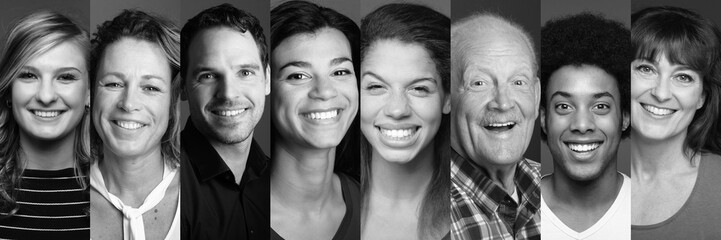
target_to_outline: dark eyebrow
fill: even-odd
[[[73,70],[83,73],[78,68],[72,67],[64,67],[57,69],[55,72],[55,74],[66,71]],[[26,69],[36,72],[40,72],[40,70],[32,66],[24,66],[21,68]]]
[[[610,97],[610,98],[615,100],[614,96],[611,93],[607,92],[603,92],[601,93],[597,93],[593,95],[595,99],[601,98],[604,97]]]
[[[362,73],[361,78],[362,78],[367,75],[377,79],[382,82],[384,83],[388,83],[385,80],[385,79],[378,75],[370,71],[367,71]]]
[[[281,66],[278,71],[282,71],[284,68],[288,67],[293,66],[301,68],[308,68],[312,65],[310,63],[303,61],[292,61]]]
[[[335,57],[332,61],[331,59],[330,66],[340,65],[338,64],[340,64],[347,61],[352,63],[351,59],[346,57],[340,57],[336,58]]]
[[[242,69],[250,69],[258,71],[262,70],[261,69],[260,65],[251,63],[252,64],[242,64],[234,66],[233,68]]]
[[[550,97],[551,99],[556,96],[560,96],[566,98],[571,98],[572,94],[569,93],[564,91],[556,91],[558,92],[554,92]],[[609,97],[615,100],[614,96],[611,93],[607,92],[600,92],[602,93],[597,93],[593,94],[594,99],[596,99],[604,97]]]
[[[127,80],[127,78],[123,73],[117,72],[109,72],[105,74],[104,74],[101,79],[106,77],[109,76],[114,76],[123,80]],[[150,74],[145,74],[147,75],[142,75],[142,79],[145,80],[156,79],[163,80],[167,80],[163,78],[162,77]]]

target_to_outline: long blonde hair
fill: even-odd
[[[25,167],[19,160],[24,156],[19,141],[19,128],[8,102],[12,95],[12,82],[23,66],[27,64],[30,60],[67,41],[72,41],[85,50],[86,66],[89,62],[89,34],[68,18],[58,13],[47,11],[40,11],[29,15],[20,20],[9,33],[0,61],[0,95],[2,99],[0,106],[0,211],[14,215],[19,209],[15,199],[17,194],[15,188],[20,185],[20,179]],[[74,166],[76,176],[82,176],[77,180],[84,190],[88,187],[84,177],[87,173],[90,156],[89,151],[89,118],[86,110],[80,123],[75,129],[74,156]]]

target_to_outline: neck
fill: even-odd
[[[683,171],[693,166],[690,161],[685,155],[683,149],[683,144],[687,134],[684,132],[669,139],[657,140],[645,138],[633,131],[631,133],[631,151],[632,155],[631,162],[631,168],[634,178],[647,179]]]
[[[99,161],[99,168],[108,191],[122,200],[124,204],[134,207],[139,207],[150,193],[162,180],[164,168],[164,161],[161,153],[160,146],[148,153],[136,156],[123,156],[115,154],[106,147],[103,152],[104,156],[103,161]]]
[[[235,178],[235,182],[238,183],[240,182],[245,171],[246,165],[248,159],[250,148],[252,144],[253,138],[253,134],[251,133],[248,138],[238,143],[228,144],[209,139],[208,140],[209,142],[220,156],[226,164],[229,167]]]
[[[554,196],[555,201],[561,202],[565,205],[575,206],[584,209],[594,209],[600,207],[606,207],[615,200],[623,182],[623,177],[617,173],[616,167],[617,165],[615,157],[598,177],[587,181],[578,181],[571,178],[559,167],[554,167],[554,174],[550,175],[551,185],[551,192]]]
[[[422,199],[425,195],[427,189],[433,174],[433,163],[434,153],[432,141],[424,150],[420,152],[412,159],[409,162],[401,163],[390,162],[384,159],[373,149],[371,161],[370,193],[373,195],[377,194],[387,199],[392,199],[398,201],[414,201]]]
[[[525,159],[522,158],[518,161],[514,161],[512,164],[502,165],[492,164],[489,160],[479,158],[475,159],[470,157],[463,151],[458,151],[458,149],[464,149],[452,141],[452,149],[461,156],[468,161],[472,161],[478,165],[486,176],[490,179],[496,184],[504,189],[508,194],[512,194],[515,189],[514,176],[515,178],[515,172],[518,162]]]
[[[42,140],[28,136],[24,131],[20,130],[20,145],[24,154],[24,158],[21,158],[27,169],[50,170],[56,170],[74,167],[74,150],[75,130],[60,139],[54,140]]]
[[[300,146],[289,144],[282,141],[275,146],[273,153],[274,159],[271,172],[271,196],[276,198],[282,204],[288,206],[294,206],[294,209],[309,209],[318,210],[330,200],[333,195],[333,172],[335,157],[335,148],[323,149],[310,149]]]

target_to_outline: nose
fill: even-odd
[[[215,97],[221,99],[232,99],[238,97],[234,83],[238,79],[229,78],[225,77],[221,75],[222,76],[219,76],[218,86]]]
[[[394,119],[401,119],[410,116],[411,112],[410,107],[408,103],[408,99],[406,95],[401,93],[402,94],[393,94],[389,99],[389,100],[384,107],[384,113],[388,116]]]
[[[503,112],[510,110],[514,107],[513,103],[509,96],[509,90],[505,87],[499,84],[492,93],[494,95],[492,101],[487,105],[490,109],[498,111]]]
[[[577,110],[574,115],[570,127],[572,132],[577,132],[582,134],[592,132],[596,129],[594,115],[588,110]]]
[[[129,112],[136,111],[140,109],[141,103],[139,100],[139,97],[136,92],[135,88],[129,86],[125,88],[121,98],[118,102],[117,107],[127,112]]]
[[[41,103],[45,105],[48,105],[52,103],[57,100],[58,96],[55,87],[54,89],[53,81],[49,81],[43,80],[41,82],[39,91],[37,92],[36,99]]]
[[[332,98],[336,97],[338,93],[336,87],[331,79],[324,77],[319,77],[315,79],[313,85],[313,89],[309,93],[309,97],[313,99],[326,100],[332,99]]]
[[[670,85],[670,80],[664,77],[660,77],[656,82],[656,86],[651,90],[651,95],[657,99],[658,101],[663,102],[669,100],[671,97],[671,93],[669,83]]]

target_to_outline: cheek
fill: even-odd
[[[17,81],[13,83],[11,90],[11,100],[13,104],[13,108],[24,105],[24,104],[33,99],[36,94],[37,86]],[[4,101],[2,104],[6,104]]]
[[[370,122],[370,120],[375,118],[384,106],[383,97],[379,96],[366,95],[362,95],[361,97],[360,112],[360,116],[362,121],[366,121]]]
[[[599,129],[609,138],[620,137],[621,127],[621,118],[616,114],[609,114],[602,116],[598,116],[595,123],[598,129]]]
[[[546,114],[548,114],[548,118],[546,121],[547,136],[548,135],[550,139],[557,138],[561,136],[565,130],[569,128],[571,121],[569,116],[563,116],[550,112]]]
[[[528,118],[535,116],[538,110],[538,107],[535,101],[535,96],[530,92],[518,92],[508,97],[515,101],[523,114],[525,116]]]
[[[633,78],[632,76],[631,85],[631,98],[632,100],[637,98],[641,96],[644,92],[650,88],[654,87],[653,84],[648,84],[652,81],[645,81],[639,78]]]
[[[441,96],[436,94],[432,97],[428,98],[424,98],[412,99],[409,103],[414,113],[415,113],[423,120],[428,123],[440,123],[442,116],[442,103]]]
[[[359,101],[359,92],[356,83],[356,81],[345,81],[347,82],[343,82],[343,84],[338,86],[338,91],[342,92],[349,100],[350,101],[352,106],[357,106]]]

